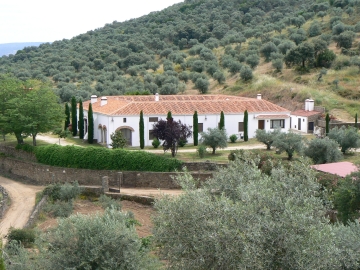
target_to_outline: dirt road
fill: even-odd
[[[8,192],[11,199],[11,204],[8,209],[4,217],[0,221],[0,233],[2,237],[4,237],[7,234],[10,227],[19,228],[23,228],[27,221],[34,207],[35,203],[35,197],[37,192],[42,190],[45,187],[39,186],[26,185],[6,178],[0,176],[0,185],[4,187]],[[3,238],[3,243],[5,239]]]

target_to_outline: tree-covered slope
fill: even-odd
[[[230,87],[234,93],[257,88],[253,86],[262,74],[258,67],[268,66],[267,74],[283,82],[290,69],[293,74],[323,73],[319,82],[329,74],[331,69],[340,69],[346,66],[359,66],[359,42],[357,38],[360,31],[360,0],[301,1],[289,0],[212,0],[192,1],[188,0],[159,12],[154,12],[140,18],[127,21],[110,23],[99,29],[85,33],[71,39],[42,44],[38,47],[27,47],[13,55],[0,57],[0,73],[11,73],[23,80],[33,78],[53,81],[54,89],[63,101],[69,101],[72,96],[87,98],[92,94],[101,95],[118,95],[130,93],[148,93],[173,94],[194,89],[204,93]],[[335,95],[357,100],[360,96],[360,90],[354,92]],[[346,59],[339,62],[336,58]],[[268,96],[274,101],[273,94]]]

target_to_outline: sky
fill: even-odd
[[[6,43],[29,42],[52,42],[56,40],[69,39],[82,33],[102,27],[106,24],[115,21],[120,22],[145,15],[153,11],[158,11],[177,3],[183,2],[183,0],[116,0],[62,0],[58,1],[42,0],[0,0],[0,44]]]

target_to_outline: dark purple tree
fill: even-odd
[[[164,151],[171,150],[172,157],[175,157],[176,155],[179,142],[182,139],[186,140],[192,136],[192,127],[185,124],[182,124],[180,120],[175,122],[172,117],[165,120],[161,119],[153,125],[153,129],[152,134],[158,139],[163,141],[163,144],[162,144]]]

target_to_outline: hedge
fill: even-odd
[[[85,148],[74,146],[60,146],[55,144],[53,145],[37,147],[35,153],[38,162],[41,163],[53,166],[88,169],[101,170],[143,171],[163,172],[174,171],[181,167],[182,162],[173,158],[169,158],[142,151],[132,151],[121,149],[113,149],[89,147]]]

